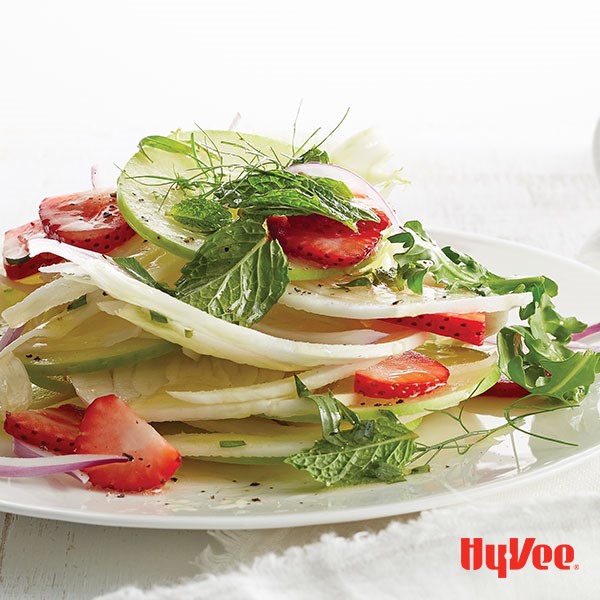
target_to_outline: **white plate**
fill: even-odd
[[[582,406],[537,417],[533,427],[536,432],[576,443],[576,448],[549,442],[514,431],[460,456],[448,449],[433,462],[431,473],[410,476],[404,483],[366,485],[353,488],[324,489],[290,467],[245,467],[221,465],[217,474],[209,463],[186,464],[163,492],[144,495],[120,495],[81,488],[77,482],[66,476],[31,479],[0,480],[0,510],[30,516],[93,524],[172,529],[239,529],[287,527],[361,520],[413,512],[459,502],[533,480],[585,459],[600,450],[600,386],[596,385]],[[434,238],[443,245],[449,244],[476,257],[492,270],[505,275],[547,274],[558,282],[561,289],[557,305],[563,313],[574,314],[588,322],[598,322],[597,298],[600,292],[600,272],[576,262],[521,245],[490,238],[447,231],[433,230]],[[423,435],[427,436],[433,430],[438,440],[453,436],[452,420],[443,415],[433,415]],[[483,413],[495,408],[474,400],[468,418],[471,426],[478,418],[486,427],[497,418]],[[0,449],[7,455],[9,446],[5,443]]]

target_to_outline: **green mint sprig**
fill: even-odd
[[[163,136],[149,136],[140,141],[140,149],[152,148],[167,152],[181,154],[192,160],[194,164],[184,175],[176,173],[171,177],[138,177],[147,185],[169,184],[167,194],[175,189],[184,197],[169,210],[168,216],[203,235],[204,241],[194,258],[183,269],[175,291],[160,287],[139,264],[130,263],[120,265],[139,280],[174,295],[183,301],[220,318],[242,325],[249,326],[259,321],[281,297],[288,282],[287,260],[278,242],[267,238],[264,222],[271,215],[289,216],[318,214],[338,221],[356,231],[359,220],[378,220],[376,213],[353,203],[353,194],[343,182],[327,178],[314,178],[286,171],[286,167],[304,162],[328,162],[329,156],[320,147],[327,137],[315,144],[309,145],[316,132],[297,148],[292,143],[292,156],[283,157],[274,152],[265,154],[240,133],[237,140],[225,142],[219,147],[205,131],[201,142],[192,134],[189,140],[182,141]]]
[[[287,258],[278,241],[267,238],[262,220],[240,219],[220,229],[208,237],[192,261],[183,267],[181,277],[176,283],[176,296],[183,301],[222,319],[245,326],[249,326],[259,321],[281,297],[289,281]]]
[[[311,178],[302,174],[287,172],[283,170],[251,172],[241,178],[223,185],[214,195],[227,207],[240,209],[243,215],[248,214],[265,218],[272,215],[281,215],[285,216],[318,214],[338,221],[356,231],[356,222],[360,220],[378,220],[377,214],[352,202],[354,196],[345,183],[333,179],[320,177]]]
[[[316,480],[328,486],[337,485],[350,485],[373,481],[397,482],[404,481],[408,472],[407,465],[414,453],[416,434],[404,426],[391,411],[382,410],[379,418],[361,421],[357,415],[331,395],[312,394],[296,376],[296,386],[299,397],[310,399],[317,405],[320,413],[323,432],[323,438],[319,440],[310,448],[287,457],[284,462],[306,472]],[[342,428],[342,421],[348,422],[352,427],[346,429]]]

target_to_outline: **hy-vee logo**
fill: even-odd
[[[461,538],[461,566],[466,570],[479,570],[484,566],[488,569],[496,571],[499,578],[506,578],[508,571],[522,570],[529,562],[535,569],[542,571],[547,570],[552,566],[560,570],[578,569],[578,565],[574,565],[574,548],[568,544],[560,544],[555,547],[545,544],[536,544],[536,539],[528,537],[521,543],[518,538],[509,538],[508,544],[488,544],[483,542],[483,538]]]

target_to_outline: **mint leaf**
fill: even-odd
[[[208,236],[192,261],[183,267],[182,276],[176,284],[178,298],[208,313],[233,323],[249,326],[259,321],[281,297],[289,281],[287,258],[278,242],[267,238],[262,221],[247,219],[239,219]]]
[[[200,198],[186,198],[173,206],[168,214],[180,223],[205,234],[212,233],[223,227],[232,221],[232,216],[229,210],[221,204],[213,200]]]
[[[406,472],[406,466],[414,454],[416,447],[415,440],[416,434],[401,424],[391,411],[381,410],[381,417],[363,421],[352,411],[331,395],[312,394],[296,376],[296,385],[299,396],[309,399],[316,403],[320,413],[324,438],[316,442],[314,446],[286,458],[284,462],[307,472],[316,480],[328,486],[335,485],[350,485],[375,480],[390,482],[404,481]],[[341,429],[341,421],[347,421],[353,426],[348,429]]]
[[[336,437],[340,432],[341,422],[345,420],[355,425],[361,421],[356,414],[330,394],[313,394],[306,387],[297,375],[294,375],[297,393],[299,398],[307,398],[313,401],[317,406],[319,411],[322,429],[324,439],[335,445],[340,445],[340,440]]]
[[[402,425],[391,411],[382,411],[382,416],[376,419],[358,422],[351,429],[342,431],[335,435],[335,443],[325,438],[316,442],[313,447],[286,458],[284,462],[307,472],[316,480],[328,486],[335,485],[350,485],[377,480],[390,483],[405,480],[406,466],[414,454],[416,434]]]
[[[356,222],[360,220],[378,220],[377,215],[369,209],[363,208],[353,203],[353,194],[343,182],[327,178],[312,178],[299,174],[291,173],[281,170],[255,171],[242,178],[225,184],[214,195],[226,206],[240,209],[246,215],[255,218],[265,218],[272,215],[280,215],[285,216],[318,214],[341,222],[356,231]]]

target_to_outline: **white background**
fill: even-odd
[[[213,2],[164,1],[42,2],[23,0],[3,5],[0,44],[0,171],[3,205],[10,209],[7,226],[29,217],[24,207],[34,207],[42,196],[89,187],[89,165],[99,164],[110,182],[116,173],[112,164],[123,165],[143,135],[193,127],[225,128],[239,111],[244,128],[289,134],[299,102],[303,102],[300,123],[306,130],[333,125],[348,106],[352,109],[343,130],[349,134],[373,125],[396,151],[398,163],[417,190],[423,165],[473,172],[473,165],[493,171],[497,164],[513,166],[526,160],[537,169],[561,168],[590,150],[593,129],[600,112],[600,39],[594,1],[546,2],[439,2],[331,2],[308,0],[299,3],[227,1]]]

